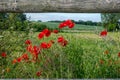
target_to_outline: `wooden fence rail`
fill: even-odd
[[[114,13],[115,12],[120,12],[120,0],[0,0],[0,12],[67,12],[67,13],[69,12],[74,13],[85,12],[89,13],[90,12],[99,12],[97,13],[101,12],[99,13],[108,12],[106,13],[110,12]]]

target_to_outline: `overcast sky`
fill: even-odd
[[[101,17],[100,13],[26,13],[27,17],[27,18],[31,18],[29,19],[35,21],[40,20],[44,22],[46,21],[57,20],[64,20],[71,19],[76,21],[81,20],[88,21],[89,20],[95,22],[100,22],[101,21]]]

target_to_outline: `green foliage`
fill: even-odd
[[[22,13],[0,13],[0,29],[8,30],[6,29],[15,30],[13,31],[18,30],[25,30],[27,26],[26,24],[25,26],[26,16],[26,15]]]
[[[41,22],[31,22],[32,26],[31,24],[31,28],[33,28],[35,32],[39,32],[42,31],[42,30],[47,28],[47,29],[51,30],[51,31],[55,29],[58,30],[60,31],[58,32],[62,32],[63,31],[56,26],[58,24],[56,23],[54,24],[53,22],[53,24],[50,22],[51,25],[48,24],[50,23],[45,22],[47,23]],[[56,24],[56,25],[55,26],[55,24]]]
[[[120,14],[118,13],[103,13],[101,14],[102,22],[103,26],[109,31],[112,31],[118,29],[117,27],[118,23],[117,23],[120,18]]]
[[[11,21],[11,23],[9,23],[9,29],[12,30],[22,30],[26,29],[27,25],[24,24],[25,20],[26,20],[26,16],[25,15],[21,13],[22,14],[18,13],[9,13],[8,20],[9,21]]]
[[[21,31],[16,31],[18,32],[14,31],[0,31],[0,37],[1,35],[0,40],[0,53],[3,52],[11,53],[12,52],[22,52],[26,49],[23,49],[21,48],[26,46],[23,44],[28,37],[28,33]]]
[[[9,27],[6,26],[7,14],[8,13],[0,13],[0,29],[7,29]]]
[[[21,47],[25,46],[20,42],[24,42],[28,37],[29,29],[30,29],[28,23],[29,23],[26,19],[26,18],[25,14],[21,13],[0,13],[0,20],[1,18],[0,25],[0,52],[5,52],[3,51],[10,53],[12,51],[21,51],[23,50],[19,47],[15,47],[18,45],[19,46],[23,46]],[[17,31],[19,32],[16,32]],[[24,31],[26,32],[23,32]]]
[[[110,27],[106,28],[110,31],[112,31],[116,29],[116,24],[115,23],[111,23],[107,25]]]
[[[42,30],[47,28],[48,27],[44,24],[40,24],[38,21],[38,23],[36,22],[34,23],[32,23],[32,28],[35,29],[33,30],[38,32],[42,31]]]

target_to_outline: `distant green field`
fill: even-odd
[[[90,26],[90,25],[80,25],[80,24],[76,24],[75,27],[72,29],[71,30],[87,30],[87,31],[91,31],[91,30],[102,30],[103,28],[102,26]],[[50,28],[58,28],[59,23],[55,23],[55,22],[40,22],[41,24],[44,24],[47,25],[48,27],[50,27]],[[64,30],[68,30],[67,26],[66,28],[64,28]],[[70,29],[69,30],[70,30]]]

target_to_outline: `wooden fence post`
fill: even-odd
[[[0,12],[67,12],[67,13],[69,12],[74,13],[85,12],[89,13],[87,12],[96,12],[100,13],[105,12],[120,12],[120,0],[0,0]]]

